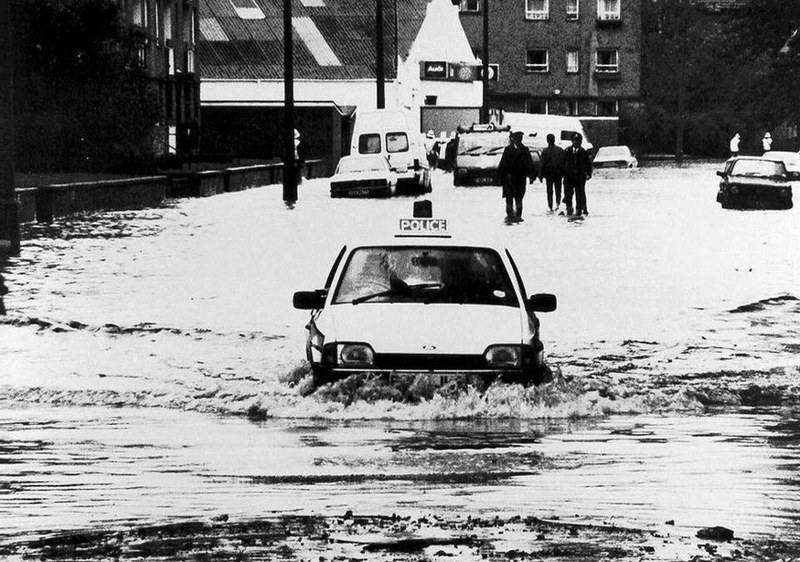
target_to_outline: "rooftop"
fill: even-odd
[[[201,75],[202,79],[253,79],[278,80],[283,78],[283,0],[200,0],[200,40],[198,46],[198,57],[202,60]],[[375,79],[375,4],[360,0],[292,0],[292,22],[294,46],[294,79],[343,80]],[[396,53],[405,58],[425,18],[428,0],[384,0],[385,75],[388,80],[396,75]]]

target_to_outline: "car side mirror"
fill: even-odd
[[[313,310],[323,308],[325,297],[327,292],[323,290],[316,290],[314,291],[303,291],[295,292],[293,298],[293,304],[294,308],[304,310]]]
[[[724,178],[726,175],[724,171],[717,171],[716,174],[717,175],[720,177]]]
[[[555,295],[547,293],[539,293],[531,296],[529,300],[530,305],[533,310],[539,312],[551,312],[557,309],[557,299]]]
[[[413,162],[413,168],[415,171],[419,171],[420,169],[420,160],[417,158],[415,158]]]

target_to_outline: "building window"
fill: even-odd
[[[596,112],[597,116],[616,116],[618,113],[618,104],[616,100],[598,100],[596,107]]]
[[[167,74],[170,76],[174,75],[176,70],[175,67],[175,51],[173,47],[167,47],[166,54],[166,60]]]
[[[548,72],[549,68],[548,61],[548,51],[545,49],[527,49],[526,68],[526,72]]]
[[[526,112],[536,114],[548,114],[548,105],[546,100],[526,100]]]
[[[166,0],[163,13],[163,18],[164,38],[170,42],[173,38],[173,6],[171,0]]]
[[[579,111],[579,105],[578,100],[567,100],[567,115],[573,116],[577,116]]]
[[[481,0],[460,0],[459,8],[461,12],[481,12]]]
[[[188,41],[189,45],[194,45],[196,40],[195,36],[196,22],[196,10],[193,8],[189,8],[188,12],[188,16],[186,19],[186,24],[187,29],[184,35],[186,41]]]
[[[569,50],[566,54],[566,61],[567,73],[579,73],[578,50]]]
[[[156,0],[154,8],[154,34],[156,43],[159,47],[161,43],[162,31],[162,8],[160,0]]]
[[[525,0],[525,15],[526,19],[535,20],[545,20],[549,18],[549,0]]]
[[[598,0],[598,19],[603,20],[621,20],[620,5],[620,0]]]
[[[168,154],[173,155],[177,153],[177,127],[172,125],[168,127]]]
[[[567,20],[577,20],[579,17],[579,0],[566,0],[566,16]]]
[[[194,49],[187,49],[185,52],[185,72],[190,73],[195,73],[195,64]]]
[[[596,72],[601,73],[615,73],[619,72],[618,59],[618,49],[598,49],[596,53]]]
[[[131,20],[134,25],[144,28],[146,28],[148,23],[147,0],[134,0],[130,6],[131,12]]]

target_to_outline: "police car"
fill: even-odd
[[[526,384],[536,384],[550,380],[550,370],[545,362],[536,313],[556,310],[556,295],[542,293],[529,296],[511,254],[505,249],[492,246],[462,243],[450,236],[447,219],[429,216],[399,219],[397,235],[384,242],[342,247],[322,289],[294,293],[294,308],[312,310],[307,329],[307,354],[317,386],[358,373],[378,373],[382,375],[425,375],[440,383],[458,380],[488,384],[498,379]]]

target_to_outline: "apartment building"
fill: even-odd
[[[195,53],[199,27],[197,0],[119,0],[130,22],[145,31],[147,39],[139,54],[141,60],[147,72],[158,85],[163,111],[156,135],[155,153],[162,155],[175,155],[185,159],[198,149],[200,106],[199,102],[200,76]]]
[[[641,0],[460,0],[460,18],[476,57],[483,58],[483,30],[484,8],[488,8],[488,56],[490,64],[498,65],[497,77],[490,83],[488,103],[491,112],[509,111],[579,116],[590,136],[604,144],[616,144],[619,116],[628,104],[637,103],[640,94]]]

